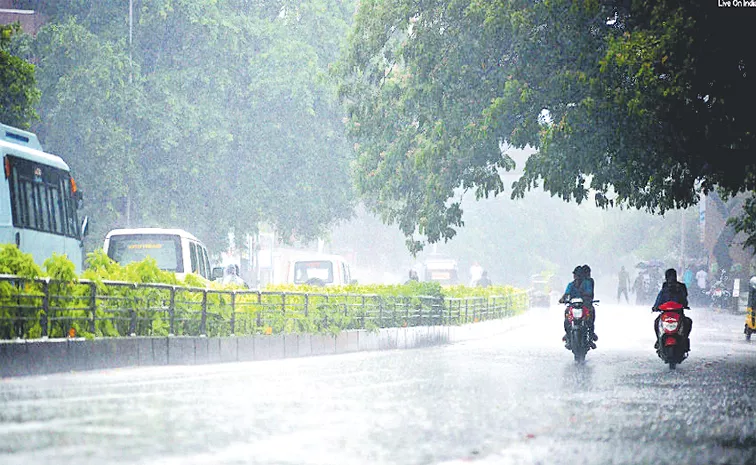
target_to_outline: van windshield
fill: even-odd
[[[303,284],[312,279],[317,279],[322,281],[325,283],[333,283],[333,265],[331,261],[323,260],[317,261],[299,261],[295,263],[294,272],[294,284]]]
[[[179,236],[167,234],[134,234],[132,235],[117,235],[111,236],[107,253],[110,258],[122,265],[143,260],[149,256],[156,260],[158,267],[163,270],[183,273],[184,269],[181,251],[181,240]]]

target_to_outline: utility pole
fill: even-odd
[[[130,70],[129,83],[132,84],[133,64],[132,54],[133,32],[133,0],[129,0],[129,54]]]
[[[129,87],[131,87],[133,79],[133,61],[132,54],[133,32],[133,0],[129,0],[129,62],[130,66],[129,81]],[[126,191],[126,226],[131,227],[130,215],[131,209],[131,200],[130,183],[126,182],[127,193]],[[127,159],[129,159],[131,144],[132,146],[131,137],[132,135],[131,126],[130,120],[128,130],[129,134],[128,145],[126,148],[127,154]]]

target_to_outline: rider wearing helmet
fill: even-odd
[[[665,280],[653,306],[653,310],[658,310],[659,305],[670,301],[679,303],[684,307],[688,307],[688,294],[686,284],[677,281],[677,274],[675,269],[671,268],[665,271]],[[689,335],[692,328],[692,321],[689,317],[685,316],[681,310],[681,316],[684,323],[684,329],[686,340],[689,344]],[[657,338],[654,347],[658,349],[659,328],[658,327],[661,314],[654,320],[654,328]],[[689,345],[686,349],[689,350]]]
[[[751,340],[751,336],[756,330],[756,316],[753,314],[756,310],[756,276],[752,276],[749,282],[750,286],[749,287],[748,299],[746,311],[746,321],[744,329],[747,340]]]
[[[591,333],[594,342],[598,339],[594,332],[594,327],[593,322],[595,318],[592,302],[593,298],[593,280],[590,276],[590,268],[586,266],[578,266],[573,269],[573,280],[567,286],[564,295],[560,298],[559,303],[567,303],[571,298],[578,297],[582,298],[584,303],[590,310],[591,320],[589,321]],[[564,321],[565,336],[561,339],[565,342],[565,346],[569,351],[571,342],[568,336],[570,324],[568,317],[569,313],[566,309]],[[595,345],[592,341],[591,345],[595,350]],[[588,275],[586,277],[586,267]]]
[[[589,307],[593,308],[592,302],[594,295],[594,281],[591,275],[591,268],[586,264],[581,267],[583,278],[587,283],[586,288],[589,293],[590,298],[588,300]]]
[[[586,297],[584,298],[585,304],[590,309],[590,317],[589,322],[592,340],[597,342],[598,337],[595,333],[595,308],[593,304],[595,286],[593,278],[591,276],[591,268],[585,263],[581,268],[584,279],[586,283],[584,287],[586,290]]]
[[[573,280],[569,282],[562,297],[559,300],[560,303],[564,303],[568,302],[571,298],[576,297],[583,297],[585,290],[583,287],[584,285],[582,267],[578,266],[573,269]]]
[[[249,287],[245,281],[239,276],[239,270],[238,265],[234,264],[230,264],[226,267],[222,283],[225,284],[237,285],[245,288]]]

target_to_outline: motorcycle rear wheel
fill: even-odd
[[[584,336],[579,332],[573,332],[572,337],[572,350],[574,357],[575,363],[581,363],[585,361],[585,357],[588,349],[584,347]]]
[[[685,358],[682,352],[679,351],[683,350],[678,346],[673,346],[669,347],[665,347],[663,360],[669,365],[670,370],[674,370],[679,363]]]

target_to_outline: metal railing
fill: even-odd
[[[25,339],[74,336],[95,337],[187,335],[192,336],[220,336],[309,332],[313,333],[332,332],[347,329],[374,329],[388,327],[441,325],[455,325],[507,317],[528,307],[528,296],[524,291],[503,296],[448,298],[429,296],[384,296],[372,294],[326,294],[248,290],[223,290],[125,282],[80,280],[73,282],[42,278],[32,279],[0,274],[0,339]]]

